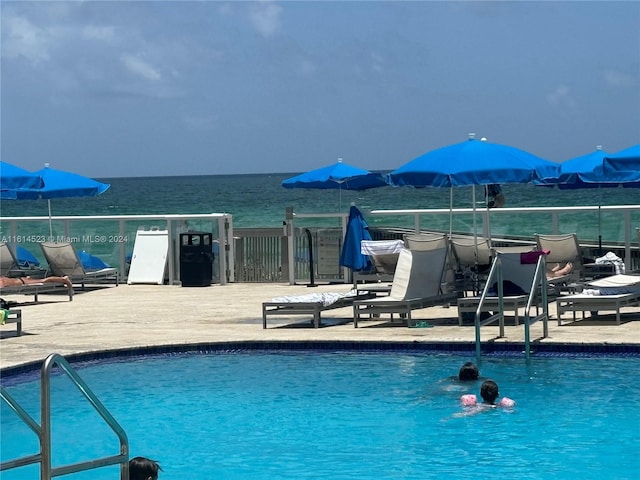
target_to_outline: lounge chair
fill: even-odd
[[[474,295],[478,295],[480,287],[488,272],[491,266],[492,260],[492,250],[488,239],[481,237],[475,237],[468,235],[452,235],[450,239],[452,253],[456,263],[457,278],[461,278],[462,284],[458,288],[464,292],[472,291]]]
[[[557,297],[556,304],[558,325],[562,325],[562,313],[567,312],[573,312],[573,321],[576,321],[576,312],[581,311],[584,320],[586,311],[591,312],[591,315],[595,315],[600,311],[616,311],[616,324],[620,326],[620,308],[626,307],[640,306],[640,275],[614,275],[608,277],[588,282],[582,293]]]
[[[506,253],[496,249],[493,263],[500,262],[500,267],[502,271],[503,291],[502,299],[503,311],[514,311],[514,324],[519,326],[519,309],[525,308],[532,288],[537,287],[533,285],[537,263],[533,263],[525,257],[529,252],[519,253]],[[495,312],[500,310],[500,298],[497,293],[497,285],[485,284],[484,289],[487,293],[481,312]],[[475,314],[480,304],[481,296],[459,298],[457,303],[458,311],[459,325],[463,325],[463,318],[465,313],[471,312]]]
[[[26,265],[20,262],[16,254],[9,244],[5,242],[0,242],[0,276],[17,277],[28,275],[34,278],[44,277],[47,269],[42,269],[33,265]]]
[[[411,311],[438,305],[444,305],[454,302],[457,297],[456,292],[443,291],[442,286],[448,252],[448,248],[442,247],[425,251],[414,251],[405,249],[400,252],[397,266],[389,296],[354,301],[353,305],[354,313],[354,327],[358,328],[358,322],[364,318],[377,318],[382,314],[390,314],[392,322],[395,314],[407,319],[408,326],[412,326]]]
[[[86,284],[105,283],[113,282],[117,287],[118,283],[118,270],[112,267],[97,269],[86,269],[83,265],[73,244],[69,242],[44,242],[40,244],[49,268],[49,274],[59,276],[68,276],[73,283],[80,283],[83,289]]]
[[[413,251],[426,251],[441,248],[447,248],[447,258],[442,282],[447,284],[447,289],[452,290],[456,288],[455,281],[455,275],[457,267],[456,262],[451,249],[451,244],[447,234],[438,232],[423,232],[416,234],[406,234],[404,238],[406,248]]]
[[[550,250],[546,258],[547,268],[548,271],[558,264],[562,266],[569,262],[573,264],[573,269],[571,273],[567,275],[550,279],[549,283],[556,286],[579,281],[584,278],[584,267],[576,233],[570,234],[548,235],[535,234],[535,237],[538,250]]]
[[[6,242],[0,242],[0,276],[13,278],[17,279],[28,276],[35,279],[39,279],[44,278],[46,271],[41,269],[22,268],[13,251]],[[35,283],[0,286],[0,295],[33,295],[35,303],[39,302],[39,293],[56,292],[61,291],[61,287],[67,290],[63,284],[48,283]],[[72,300],[71,293],[68,300]]]
[[[374,294],[367,292],[360,292],[355,289],[345,293],[328,292],[322,293],[314,293],[303,295],[277,297],[268,302],[262,303],[263,328],[267,329],[267,317],[277,315],[311,315],[314,328],[319,328],[321,325],[321,315],[324,311],[347,307],[351,306],[355,300],[374,296]]]
[[[361,240],[361,253],[370,256],[375,269],[367,272],[353,272],[354,289],[361,290],[371,291],[375,289],[382,293],[388,293],[390,290],[400,251],[404,248],[404,242],[401,240]],[[373,282],[376,286],[372,287]]]

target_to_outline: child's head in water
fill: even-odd
[[[158,472],[162,470],[162,469],[156,461],[143,457],[135,457],[129,461],[129,480],[158,480]]]
[[[495,381],[490,380],[486,380],[482,385],[480,390],[480,394],[483,399],[484,403],[493,405],[498,397],[499,395],[499,390],[498,386]]]
[[[472,362],[467,362],[460,368],[458,377],[460,381],[470,381],[477,380],[479,375],[477,366]]]

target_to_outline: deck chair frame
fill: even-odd
[[[19,263],[10,245],[5,242],[0,242],[0,275],[13,278],[18,278],[28,276],[37,279],[44,276],[46,271],[42,269],[24,269],[19,267]],[[20,285],[0,287],[0,295],[33,295],[35,304],[39,302],[39,293],[59,292],[63,287],[66,292],[67,290],[66,286],[52,283],[40,283],[36,284]],[[69,295],[69,300],[72,300],[72,295]]]
[[[509,280],[513,280],[513,274],[518,275],[519,279],[516,283],[520,285],[526,293],[518,295],[503,295],[502,300],[503,312],[514,312],[514,326],[520,325],[520,309],[524,309],[527,305],[530,289],[534,287],[533,282],[536,268],[536,264],[520,264],[522,272],[510,274],[510,269],[513,273],[516,264],[519,264],[521,253],[507,253],[496,250],[493,263],[499,260],[502,264],[502,275],[503,281]],[[465,313],[476,313],[480,302],[481,296],[475,296],[471,297],[459,298],[457,303],[458,311],[458,322],[461,327],[463,324],[463,318]],[[481,311],[484,312],[494,312],[500,309],[500,300],[499,296],[486,296]],[[537,314],[540,305],[537,302],[535,305]],[[536,295],[536,300],[539,300],[539,295]],[[486,290],[489,285],[485,285]]]
[[[354,327],[358,328],[359,322],[364,319],[370,319],[379,320],[381,314],[390,314],[392,323],[396,314],[407,321],[407,326],[412,326],[412,310],[453,303],[457,297],[456,292],[442,292],[442,282],[447,262],[448,247],[442,247],[431,250],[419,251],[404,250],[400,252],[398,264],[389,296],[354,301],[353,305]]]
[[[80,283],[83,289],[87,283],[91,284],[96,283],[108,283],[112,281],[117,287],[118,283],[118,269],[110,267],[97,270],[86,270],[83,265],[79,257],[75,248],[71,242],[43,242],[40,245],[49,267],[49,274],[59,276],[68,276],[73,283]]]
[[[314,328],[320,328],[322,319],[322,312],[347,307],[351,307],[355,300],[374,297],[376,295],[371,292],[358,292],[356,296],[340,299],[329,305],[324,305],[321,301],[313,302],[277,302],[272,301],[268,302],[263,302],[262,307],[263,329],[267,329],[267,318],[270,316],[283,315],[311,315],[311,321]]]
[[[636,307],[640,306],[640,276],[634,275],[615,275],[589,282],[586,286],[603,289],[613,288],[613,294],[590,295],[583,293],[562,296],[556,299],[557,319],[558,325],[562,325],[562,314],[566,312],[573,312],[573,321],[576,321],[576,312],[582,312],[582,319],[585,319],[585,312],[590,312],[592,316],[596,315],[600,311],[613,311],[616,315],[616,324],[620,326],[621,320],[621,308],[626,307]]]

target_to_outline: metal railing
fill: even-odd
[[[499,338],[505,337],[504,318],[504,288],[501,255],[497,255],[492,265],[477,307],[474,320],[475,330],[475,344],[476,358],[480,361],[481,351],[481,327],[499,320]],[[530,326],[543,319],[543,337],[548,338],[548,287],[546,275],[546,264],[544,255],[540,255],[537,260],[536,267],[531,286],[527,298],[524,315],[525,356],[528,360],[530,356]],[[489,290],[496,283],[498,302],[498,312],[483,319],[481,317]],[[542,313],[532,317],[530,312],[537,295],[540,295],[542,309]]]
[[[120,479],[125,480],[129,479],[129,446],[126,433],[116,420],[88,386],[69,364],[64,357],[58,354],[51,354],[45,360],[41,370],[41,426],[36,422],[19,404],[8,392],[4,387],[0,387],[0,397],[36,435],[39,441],[40,449],[39,453],[22,457],[0,463],[0,471],[40,463],[40,480],[49,480],[54,477],[75,473],[112,465],[120,464]],[[120,454],[56,467],[52,467],[51,442],[51,386],[50,381],[52,369],[56,365],[65,373],[117,436],[120,444]]]
[[[524,324],[525,354],[526,359],[529,360],[531,354],[530,343],[530,326],[541,320],[543,321],[543,338],[548,338],[548,320],[549,316],[548,311],[548,286],[546,274],[546,263],[545,256],[541,255],[538,259],[533,281],[531,286],[529,295],[525,309]],[[540,288],[540,293],[542,308],[542,313],[531,318],[530,311],[538,288]]]

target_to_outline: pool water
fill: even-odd
[[[485,357],[480,365],[481,375],[497,380],[501,393],[518,401],[514,410],[497,409],[471,416],[455,416],[463,411],[458,399],[462,393],[479,393],[479,382],[465,387],[448,380],[469,357],[445,354],[338,352],[254,352],[149,356],[120,362],[77,365],[77,371],[127,431],[131,456],[146,456],[159,461],[163,469],[159,480],[192,478],[215,479],[414,479],[445,478],[572,479],[577,478],[636,479],[640,470],[640,383],[634,373],[640,371],[640,358],[536,357],[527,365],[522,357]],[[56,374],[52,383],[52,437],[54,466],[114,454],[118,452],[118,441],[67,378]],[[16,417],[2,401],[1,461],[37,452],[37,439]],[[39,421],[39,380],[3,381],[9,392]],[[115,466],[63,477],[75,479],[119,479]],[[2,480],[38,478],[38,468],[32,466],[3,472]]]

